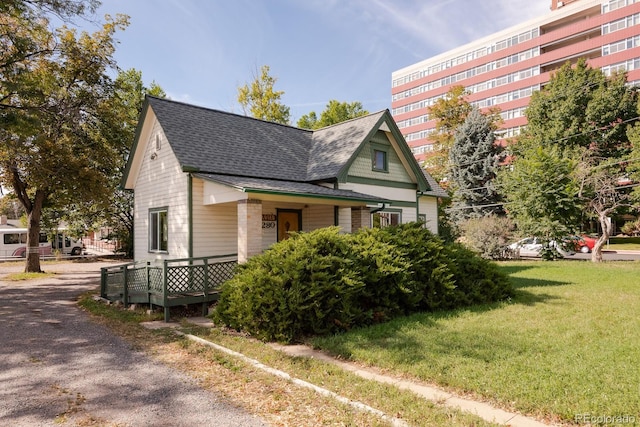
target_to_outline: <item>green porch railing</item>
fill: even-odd
[[[101,284],[100,291],[101,297],[113,301],[121,301],[126,306],[133,303],[142,303],[164,307],[164,318],[168,323],[170,315],[170,307],[188,304],[203,303],[203,315],[206,315],[208,303],[217,300],[221,285],[233,276],[237,264],[237,254],[230,254],[218,256],[152,261],[133,262],[116,266],[101,268]]]

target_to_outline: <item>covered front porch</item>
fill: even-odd
[[[308,231],[331,226],[339,226],[343,232],[347,233],[371,226],[371,212],[379,206],[389,203],[387,199],[346,190],[339,190],[324,186],[304,183],[280,182],[272,180],[214,176],[210,174],[195,174],[194,186],[194,202],[193,217],[196,222],[202,223],[201,230],[207,229],[211,221],[199,221],[200,217],[205,218],[220,217],[223,211],[231,213],[228,208],[233,208],[233,223],[235,230],[231,231],[231,221],[229,221],[228,240],[232,239],[231,233],[234,231],[239,263],[245,262],[248,258],[261,253],[273,244],[287,238],[293,232]],[[195,248],[204,247],[204,234],[194,234]],[[220,239],[219,227],[215,236]],[[197,202],[201,193],[202,203]]]

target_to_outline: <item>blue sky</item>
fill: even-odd
[[[251,81],[261,65],[269,65],[273,76],[278,79],[275,88],[284,91],[282,102],[291,108],[292,122],[311,111],[321,112],[330,99],[349,102],[360,101],[370,113],[391,107],[391,72],[465,43],[549,12],[551,0],[104,0],[98,15],[123,13],[130,16],[130,27],[116,36],[119,42],[115,56],[119,66],[124,69],[135,68],[141,71],[146,84],[156,81],[172,99],[227,111],[243,113],[237,102],[237,88]],[[96,28],[84,25],[89,32]]]

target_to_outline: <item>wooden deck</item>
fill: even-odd
[[[233,276],[237,263],[237,254],[219,256],[165,260],[161,262],[135,262],[101,269],[101,297],[114,301],[121,301],[126,306],[133,303],[141,303],[163,307],[165,323],[170,320],[170,307],[191,304],[202,303],[203,309],[203,315],[206,315],[208,304],[218,299],[220,285]]]

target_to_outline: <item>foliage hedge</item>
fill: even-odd
[[[495,265],[483,259],[459,244],[447,244],[417,223],[381,229],[363,229],[353,234],[341,234],[336,226],[307,233],[299,233],[277,244],[239,267],[235,276],[223,285],[220,298],[213,315],[214,320],[237,330],[243,330],[260,339],[284,342],[293,342],[310,335],[328,334],[381,322],[418,311],[445,309],[506,299],[512,295],[513,290],[508,278],[500,273]]]

